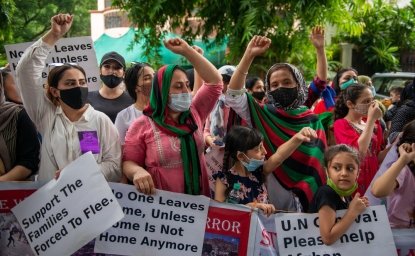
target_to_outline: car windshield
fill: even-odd
[[[407,81],[412,81],[413,78],[392,77],[373,77],[372,81],[373,85],[375,88],[378,95],[382,97],[389,97],[389,92],[391,88],[402,87],[402,89],[405,85]]]

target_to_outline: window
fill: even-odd
[[[110,8],[112,5],[112,0],[105,0],[105,6],[103,7],[107,8]]]
[[[112,13],[110,14],[105,16],[105,27],[106,29],[110,28],[121,27],[121,17],[116,14]]]

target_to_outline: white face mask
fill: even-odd
[[[368,113],[369,108],[372,103],[373,102],[366,104],[356,104],[355,109],[356,112],[366,116]]]
[[[189,110],[192,100],[192,94],[190,93],[181,93],[177,94],[170,94],[170,102],[168,103],[168,107],[174,111],[179,112],[183,112]]]

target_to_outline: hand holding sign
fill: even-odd
[[[83,155],[63,169],[58,180],[52,180],[29,197],[12,209],[12,211],[22,226],[32,248],[36,255],[66,255],[74,252],[85,244],[110,227],[124,216],[121,208],[99,169],[91,152]]]

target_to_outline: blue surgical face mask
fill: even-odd
[[[170,94],[170,102],[168,103],[168,107],[174,111],[179,112],[183,112],[189,110],[192,100],[192,94],[190,93],[181,93],[177,94]]]
[[[261,160],[249,158],[244,154],[248,159],[248,163],[244,161],[241,161],[241,162],[246,169],[250,172],[252,172],[254,171],[264,164],[265,158],[259,159]]]

